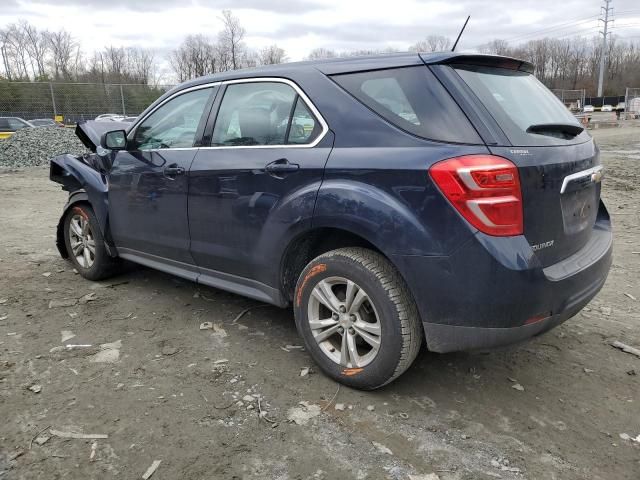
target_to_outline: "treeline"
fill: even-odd
[[[546,38],[530,41],[513,47],[503,40],[494,40],[478,48],[481,52],[512,56],[535,64],[535,75],[548,87],[554,89],[585,89],[588,95],[596,95],[602,48],[601,37],[560,39]],[[640,87],[640,42],[628,40],[612,36],[607,43],[604,89],[604,95],[623,95],[626,87]]]
[[[246,30],[230,10],[224,10],[220,18],[221,30],[212,37],[200,34],[187,36],[179,46],[162,59],[157,58],[154,51],[142,48],[109,46],[88,54],[83,51],[79,42],[67,31],[40,31],[24,20],[0,29],[0,43],[2,60],[0,77],[12,81],[59,81],[105,83],[157,84],[159,65],[162,60],[167,60],[177,82],[204,75],[241,68],[282,63],[288,60],[285,50],[274,44],[261,49],[253,49],[245,43]],[[543,38],[516,45],[497,39],[476,48],[481,52],[513,56],[535,64],[537,77],[551,89],[585,89],[588,95],[595,94],[602,51],[600,37],[566,39]],[[627,86],[640,87],[640,42],[611,37],[607,47],[606,58],[605,95],[621,94]],[[308,53],[307,59],[315,59],[395,52],[395,49],[339,51],[318,47]],[[450,50],[452,42],[449,37],[432,35],[408,47],[410,51],[429,52]]]
[[[0,29],[0,48],[3,76],[8,81],[39,81],[152,84],[156,78],[157,61],[152,50],[134,47],[119,47],[109,46],[88,55],[83,51],[80,42],[64,29],[56,32],[39,30],[24,20]]]

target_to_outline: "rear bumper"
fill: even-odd
[[[580,251],[558,263],[545,268],[540,265],[524,237],[490,237],[478,234],[449,257],[394,256],[394,260],[412,291],[422,318],[429,350],[439,352],[486,349],[519,342],[549,330],[577,314],[599,291],[605,283],[612,260],[612,236],[610,220],[605,207],[601,204],[599,215],[590,240]]]

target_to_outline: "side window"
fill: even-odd
[[[426,66],[397,68],[336,75],[332,77],[334,81],[359,101],[392,124],[409,133],[427,139],[447,142],[481,144],[481,140],[469,121],[451,96]]]
[[[29,125],[15,118],[9,118],[8,120],[9,128],[12,130],[17,130],[28,127]]]
[[[317,133],[316,121],[294,89],[287,84],[276,82],[255,82],[228,85],[221,103],[214,128],[212,142],[212,146],[242,146],[300,144],[309,143]]]
[[[291,124],[287,141],[288,144],[307,144],[317,136],[320,130],[319,124],[303,100],[299,97],[298,97],[291,121]]]
[[[136,129],[134,137],[135,147],[140,150],[193,147],[197,129],[207,103],[212,93],[212,88],[204,88],[179,95],[161,106],[142,122]]]

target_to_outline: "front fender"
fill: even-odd
[[[67,258],[68,254],[64,240],[64,219],[69,209],[75,204],[82,201],[90,204],[95,214],[109,254],[115,255],[115,249],[110,244],[108,230],[108,184],[105,176],[77,157],[65,153],[50,160],[50,180],[62,185],[62,189],[69,192],[69,197],[58,223],[56,239],[57,248],[63,258]]]
[[[70,198],[74,193],[82,191],[86,194],[87,198],[93,209],[103,234],[106,232],[108,216],[108,184],[105,176],[77,157],[67,154],[52,158],[50,161],[50,180],[62,185],[63,190],[70,192]]]

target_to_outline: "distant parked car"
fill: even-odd
[[[18,130],[25,128],[32,128],[33,126],[31,123],[21,118],[15,117],[0,117],[0,139],[8,138],[9,137]]]
[[[98,115],[95,119],[95,121],[123,121],[124,116],[119,114],[114,114],[110,113],[112,114],[104,114]]]
[[[60,127],[64,127],[64,124],[63,124],[52,119],[44,118],[46,119],[34,119],[29,121],[30,124],[35,127],[53,127],[57,126]]]
[[[594,111],[594,107],[591,105],[585,105],[583,109],[583,112],[586,113],[593,113]]]
[[[608,104],[606,104],[602,106],[601,111],[604,112],[612,112],[613,110],[613,109],[612,105]]]
[[[624,111],[626,106],[625,102],[620,102],[616,105],[615,110],[621,111]]]

